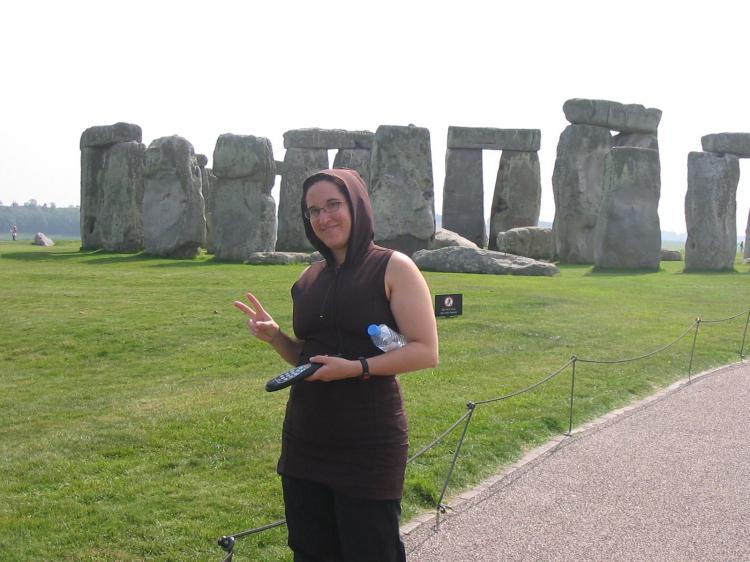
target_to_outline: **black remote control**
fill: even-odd
[[[320,363],[306,363],[306,364],[295,367],[275,377],[267,382],[265,387],[266,391],[271,392],[277,391],[310,376],[324,365]]]

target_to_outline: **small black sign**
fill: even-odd
[[[435,313],[436,317],[450,317],[462,315],[462,294],[446,294],[444,295],[435,295]]]

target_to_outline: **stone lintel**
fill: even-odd
[[[538,152],[541,142],[541,131],[537,129],[508,129],[449,126],[448,131],[447,148],[502,150],[511,150],[525,152]]]
[[[307,128],[309,129],[297,129],[284,132],[284,148],[332,149],[363,148],[371,148],[373,143],[374,133],[367,131],[350,131],[335,129]]]
[[[732,154],[741,158],[750,158],[750,133],[720,133],[706,135],[701,138],[702,149],[707,152]]]
[[[573,124],[583,124],[603,127],[620,132],[631,133],[657,133],[658,126],[663,112],[655,108],[648,108],[639,104],[624,104],[617,102],[604,100],[574,98],[566,101],[563,106],[566,119]]]
[[[95,147],[107,147],[122,142],[129,142],[133,141],[142,142],[142,131],[139,125],[120,122],[113,125],[101,126],[94,126],[87,129],[82,133],[80,140],[80,148]]]

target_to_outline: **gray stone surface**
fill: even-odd
[[[443,228],[437,228],[434,239],[432,240],[427,249],[432,250],[438,249],[446,247],[460,246],[474,248],[478,248],[477,244],[459,235],[459,234]]]
[[[201,186],[205,204],[206,232],[206,249],[208,253],[214,254],[214,222],[215,196],[214,191],[217,179],[211,168],[201,168]]]
[[[750,133],[719,133],[706,135],[701,138],[701,142],[703,150],[709,152],[733,154],[741,158],[750,158]]]
[[[347,130],[334,129],[308,128],[291,130],[284,133],[284,148],[319,149],[328,149],[357,148],[354,137]]]
[[[347,131],[348,137],[353,140],[356,148],[360,148],[364,149],[371,150],[374,142],[374,133],[370,131],[362,130],[357,131]]]
[[[659,149],[657,134],[635,133],[619,133],[613,136],[613,147],[634,147],[651,149],[655,150]]]
[[[98,147],[87,147],[81,149],[81,175],[80,216],[81,250],[93,250],[101,248],[101,238],[99,216],[102,198],[102,177],[105,159],[106,149]]]
[[[708,152],[691,152],[688,156],[688,187],[685,200],[685,214],[687,233],[687,239],[685,249],[685,271],[733,271],[736,252],[736,191],[739,180],[739,159],[731,154],[721,155]]]
[[[206,167],[208,163],[208,159],[206,155],[202,154],[198,153],[200,154],[196,154],[196,159],[197,163],[200,168],[204,168]]]
[[[32,242],[30,244],[38,246],[50,247],[55,245],[54,241],[43,233],[39,232],[36,233]]]
[[[371,161],[371,183],[370,190],[375,217],[375,239],[381,245],[401,251],[409,255],[417,250],[427,248],[435,232],[434,189],[429,131],[425,128],[410,126],[379,126],[376,132]]]
[[[115,144],[106,151],[101,182],[102,196],[99,214],[101,243],[101,247],[107,251],[124,252],[138,252],[144,248],[144,235],[142,219],[142,206],[144,191],[143,166],[145,147],[142,143],[134,141]]]
[[[201,176],[192,145],[184,138],[177,136],[170,136],[154,140],[145,151],[143,174],[144,178],[143,219],[144,241],[146,252],[152,255],[182,258],[191,258],[197,256],[200,247],[205,245],[206,226],[205,221],[205,204],[201,191]]]
[[[246,178],[217,178],[214,197],[215,205],[213,214],[214,252],[215,258],[220,260],[242,262],[255,252],[271,252],[275,249],[277,226],[275,199],[261,185]]]
[[[311,254],[299,252],[253,252],[246,259],[244,263],[256,265],[282,265],[302,263],[311,263]]]
[[[660,256],[661,261],[682,261],[682,254],[677,250],[661,249]]]
[[[349,168],[357,171],[365,182],[369,190],[370,180],[370,168],[371,150],[364,148],[356,148],[352,149],[339,149],[334,158],[333,168]]]
[[[443,190],[442,225],[446,228],[471,241],[480,247],[487,247],[487,237],[484,214],[482,151],[478,149],[459,149],[449,148],[446,152],[444,185]]]
[[[489,249],[496,249],[497,236],[499,232],[523,226],[536,226],[539,218],[541,202],[541,186],[539,158],[537,152],[521,152],[505,150],[501,154],[490,214],[490,220]]]
[[[604,194],[595,231],[594,250],[594,263],[597,268],[632,269],[643,269],[658,270],[661,256],[661,233],[658,209],[660,194],[660,166],[659,155],[656,150],[631,147],[615,147],[608,154],[605,161]]]
[[[113,125],[90,127],[83,132],[80,139],[80,149],[94,147],[107,147],[122,142],[142,142],[142,132],[140,126],[123,122],[119,122]]]
[[[537,129],[509,129],[449,126],[448,131],[447,149],[480,149],[526,151],[538,151],[541,143],[541,131]]]
[[[575,98],[567,100],[562,107],[566,118],[571,124],[576,124],[597,126],[625,133],[656,133],[662,114],[661,110],[654,108],[647,108],[639,104],[624,104],[613,101]]]
[[[745,234],[745,238],[743,246],[743,260],[747,260],[750,259],[750,248],[748,244],[750,241],[750,212],[748,218]]]
[[[217,140],[213,156],[213,173],[218,177],[227,179],[236,178],[245,178],[266,188],[270,192],[274,184],[276,173],[272,147],[270,142],[267,138],[248,135],[222,134]]]
[[[270,141],[263,137],[232,135],[221,135],[217,141],[213,157],[214,166],[212,170],[215,180],[209,177],[212,214],[213,253],[217,259],[229,261],[245,261],[252,252],[268,252],[274,250],[277,230],[276,204],[271,194],[275,180],[275,162]],[[216,168],[217,163],[221,163],[220,168]]]
[[[329,168],[328,151],[323,149],[288,148],[285,153],[284,164],[284,171],[281,182],[279,198],[278,229],[276,245],[276,251],[283,252],[309,252],[314,250],[306,236],[300,205],[302,194],[302,186],[305,179],[317,171]]]
[[[552,264],[510,254],[475,248],[454,246],[433,250],[421,250],[414,253],[412,257],[420,270],[441,272],[462,273],[497,274],[547,276],[559,274],[558,268]]]
[[[409,562],[469,562],[526,561],[533,562],[628,561],[737,561],[750,559],[750,488],[746,482],[750,467],[750,442],[747,438],[747,413],[750,408],[750,367],[734,365],[703,377],[675,384],[665,392],[574,431],[572,437],[558,437],[472,491],[447,501],[451,508],[435,529],[435,519],[425,516],[422,525],[411,529],[405,539]]]
[[[608,129],[586,125],[569,125],[560,136],[552,180],[553,190],[556,208],[553,229],[555,237],[555,251],[558,258],[562,263],[593,263],[594,231],[598,217],[601,202],[604,177],[604,160],[611,147],[612,140]]]
[[[555,259],[554,246],[554,238],[552,229],[533,226],[531,227],[517,227],[497,234],[496,241],[496,247],[498,251],[539,260],[551,261]]]

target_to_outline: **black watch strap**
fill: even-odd
[[[366,358],[364,357],[360,357],[358,358],[362,366],[362,373],[360,377],[363,380],[368,380],[370,377],[369,366]]]

